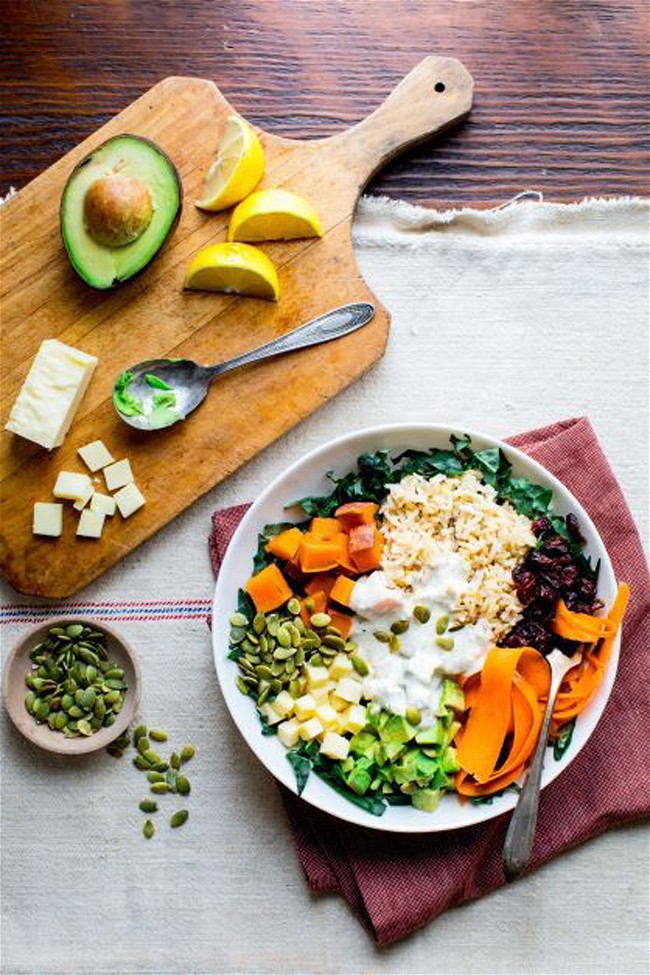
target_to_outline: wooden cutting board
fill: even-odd
[[[449,127],[470,112],[473,80],[459,61],[432,57],[422,60],[369,118],[336,136],[316,141],[294,141],[259,132],[266,156],[266,172],[261,187],[283,186],[309,198],[321,216],[324,238],[261,245],[277,266],[283,295],[277,304],[225,295],[181,291],[184,272],[191,257],[206,244],[225,239],[229,212],[207,215],[193,207],[204,174],[214,158],[231,107],[212,82],[196,78],[171,77],[159,83],[20,192],[0,210],[2,426],[42,340],[53,337],[99,357],[99,365],[63,447],[50,452],[0,430],[0,561],[5,576],[18,591],[41,596],[66,597],[88,584],[220,481],[362,374],[383,355],[390,318],[359,275],[351,242],[352,219],[358,196],[374,172],[403,149]],[[70,267],[59,236],[58,207],[64,184],[75,163],[109,137],[125,132],[146,136],[160,144],[176,164],[183,182],[184,203],[180,221],[159,256],[140,276],[112,292],[95,292],[83,285]],[[115,377],[130,364],[150,357],[181,356],[209,364],[253,348],[342,303],[361,300],[373,301],[377,312],[372,324],[344,339],[233,372],[219,380],[198,412],[166,432],[139,433],[117,420],[110,396]],[[59,469],[83,470],[76,448],[99,437],[117,458],[128,456],[148,504],[130,519],[109,518],[99,541],[76,539],[76,516],[67,510],[61,539],[38,538],[31,531],[33,502],[49,499]]]

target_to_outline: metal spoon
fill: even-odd
[[[538,813],[541,779],[550,723],[558,690],[567,672],[580,661],[581,655],[577,654],[569,658],[556,649],[551,652],[547,658],[551,671],[551,682],[546,709],[535,752],[528,773],[509,823],[503,850],[503,863],[506,879],[511,882],[523,871],[529,859],[533,843]]]
[[[231,370],[268,358],[342,337],[366,325],[374,316],[374,305],[364,302],[346,304],[331,311],[254,350],[212,366],[202,366],[189,359],[154,359],[141,362],[127,370],[116,380],[112,401],[121,420],[138,429],[151,430],[165,428],[183,419],[203,401],[213,380]]]

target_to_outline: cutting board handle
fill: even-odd
[[[333,139],[345,146],[347,156],[362,187],[375,172],[408,146],[428,138],[459,121],[469,113],[472,103],[473,79],[459,60],[428,56],[418,64],[397,86],[379,108],[364,120]]]

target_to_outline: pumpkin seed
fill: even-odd
[[[291,694],[292,698],[297,699],[301,694],[301,686],[300,681],[296,679],[291,679],[289,686],[289,693]]]
[[[147,771],[147,778],[150,783],[163,782],[166,780],[165,775],[155,770]]]
[[[262,706],[267,700],[269,696],[270,692],[270,686],[265,687],[257,698],[257,703],[258,707]]]
[[[305,599],[305,607],[308,612],[311,613],[315,610],[315,603],[313,598],[310,596]]]
[[[390,636],[389,645],[389,649],[391,653],[396,653],[400,649],[401,643],[399,637],[394,634]]]
[[[181,759],[179,754],[173,751],[170,757],[170,764],[173,769],[176,770],[180,769],[181,765]]]
[[[108,727],[114,724],[116,720],[116,716],[112,713],[108,712],[106,715],[103,722],[104,727]]]
[[[310,616],[310,622],[312,626],[318,629],[323,629],[331,624],[331,616],[323,612],[315,613]]]
[[[247,617],[243,613],[239,612],[235,612],[230,616],[229,621],[230,625],[234,627],[238,627],[243,628],[247,627],[249,622]]]
[[[241,693],[248,696],[248,688],[243,679],[239,675],[236,679],[236,684]]]
[[[191,790],[191,786],[189,780],[185,776],[179,775],[176,781],[176,788],[178,793],[182,795],[186,795],[190,794]]]
[[[93,687],[89,687],[83,692],[81,705],[86,711],[93,709],[96,699],[96,692]]]
[[[420,724],[422,720],[422,716],[420,710],[416,707],[412,706],[406,708],[405,715],[407,722],[412,725],[416,726]]]
[[[82,719],[77,722],[77,730],[85,736],[90,736],[92,733],[92,729],[90,724],[86,719]]]
[[[309,660],[310,665],[315,666],[322,666],[324,661],[320,653],[314,653]]]
[[[286,607],[289,613],[295,616],[299,615],[301,609],[299,600],[294,597],[288,600],[287,607]]]
[[[385,631],[381,630],[377,630],[373,632],[373,636],[380,642],[384,643],[389,644],[391,640],[391,636],[390,632]]]
[[[259,636],[252,630],[248,630],[246,637],[247,641],[252,644],[256,649],[259,644]]]
[[[150,791],[155,794],[165,794],[169,791],[169,787],[166,781],[158,781],[153,783],[150,787]]]
[[[153,822],[148,818],[143,825],[143,834],[146,839],[151,839],[155,832],[155,828]]]
[[[266,634],[261,634],[259,638],[259,645],[260,653],[263,655],[267,653],[269,648],[268,639]]]
[[[147,813],[154,813],[158,811],[158,806],[156,802],[152,800],[148,799],[143,799],[139,804],[139,808],[142,812]]]
[[[151,767],[150,765],[143,756],[138,754],[133,759],[133,763],[135,767],[142,771],[149,771]]]
[[[402,619],[393,622],[390,627],[392,633],[398,635],[405,633],[409,628],[410,624],[408,620]]]
[[[73,719],[78,719],[83,717],[84,711],[79,706],[75,704],[68,708],[68,713]]]
[[[244,641],[246,633],[244,629],[233,627],[235,628],[231,628],[230,635],[230,645],[236,645],[240,644]]]
[[[431,612],[429,608],[423,605],[416,605],[413,610],[413,617],[421,624],[425,624],[429,621],[431,616]]]
[[[170,824],[171,828],[177,828],[183,825],[187,820],[189,816],[188,810],[182,809],[174,813],[170,819]]]
[[[324,646],[329,648],[333,648],[338,651],[344,651],[345,647],[346,641],[339,636],[327,635],[322,640]]]
[[[152,766],[153,770],[161,773],[166,772],[169,768],[169,763],[165,761],[157,763]]]
[[[258,612],[255,616],[253,620],[252,626],[255,634],[262,634],[266,628],[267,624],[266,615],[262,612]]]
[[[447,636],[438,636],[436,639],[437,646],[446,651],[451,651],[455,644],[454,638]]]
[[[440,635],[444,634],[448,627],[449,621],[449,615],[441,615],[436,621],[436,634]]]
[[[354,669],[359,675],[363,677],[368,675],[369,669],[367,662],[362,658],[356,655],[352,655],[350,658],[350,662],[351,662]]]
[[[277,695],[282,689],[282,681],[276,678],[270,684],[272,693]]]
[[[320,652],[324,657],[329,658],[335,657],[338,652],[336,648],[333,648],[327,645],[323,644],[320,649]]]
[[[143,736],[138,739],[136,743],[136,747],[138,751],[142,754],[149,750],[150,746],[150,742],[148,737]]]
[[[280,648],[287,648],[291,647],[291,635],[288,629],[284,626],[279,626],[277,633],[277,641]],[[274,656],[276,656],[278,651],[274,651]]]
[[[273,658],[278,661],[284,661],[295,654],[296,650],[297,649],[290,645],[288,646],[281,646],[276,649],[273,653]]]
[[[29,690],[24,698],[26,710],[31,713],[35,701],[37,700],[36,695],[33,691]]]
[[[188,744],[183,747],[180,754],[180,758],[182,763],[187,763],[194,757],[195,753],[195,749],[193,745]]]
[[[71,624],[66,627],[65,631],[65,635],[73,639],[80,637],[83,633],[84,628],[83,625],[77,624]]]
[[[149,732],[150,739],[156,742],[166,742],[168,739],[168,735],[165,731],[152,729]]]

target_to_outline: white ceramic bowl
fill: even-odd
[[[253,752],[277,779],[293,792],[297,791],[293,771],[286,757],[286,750],[275,736],[263,737],[253,703],[237,689],[235,682],[238,671],[235,662],[228,660],[229,617],[236,607],[237,591],[250,575],[258,534],[267,523],[301,519],[300,509],[284,510],[286,503],[305,496],[327,494],[332,486],[325,476],[329,470],[341,475],[353,468],[359,453],[388,448],[394,455],[407,448],[426,450],[433,447],[448,448],[450,433],[470,433],[474,449],[501,447],[513,465],[515,474],[524,476],[554,490],[554,508],[560,513],[574,512],[578,517],[586,542],[585,551],[594,563],[600,560],[598,591],[607,606],[611,604],[616,592],[615,578],[608,554],[590,518],[572,494],[549,472],[515,448],[476,431],[455,430],[441,425],[417,424],[381,426],[350,433],[314,450],[279,475],[259,496],[243,519],[229,546],[216,587],[213,609],[213,646],[216,668],[222,692],[233,719]],[[343,820],[381,830],[410,833],[426,833],[467,827],[495,817],[513,808],[516,800],[514,793],[507,793],[488,805],[461,804],[454,794],[446,795],[434,813],[423,812],[408,806],[390,806],[381,817],[373,816],[335,792],[315,775],[310,774],[302,799]],[[620,644],[618,636],[605,676],[595,698],[577,720],[570,748],[559,762],[548,752],[542,780],[543,787],[549,784],[575,759],[594,729],[607,702],[616,674]]]

